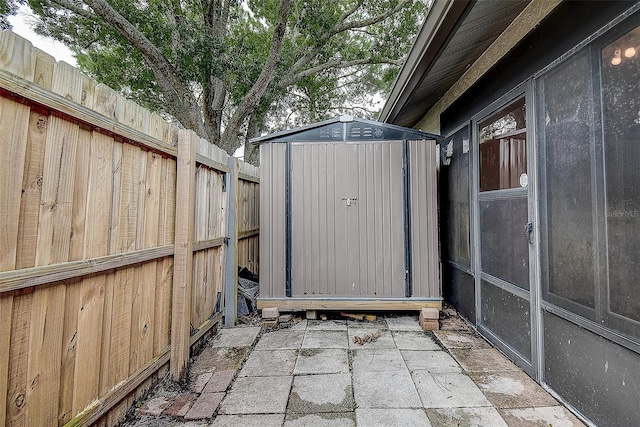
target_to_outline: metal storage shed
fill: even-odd
[[[252,139],[252,143],[260,145],[261,165],[260,222],[261,226],[260,255],[261,259],[259,308],[277,307],[283,310],[351,309],[418,310],[424,307],[442,307],[439,278],[436,176],[436,143],[441,137],[417,130],[345,116],[306,126]]]

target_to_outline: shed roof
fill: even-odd
[[[415,126],[446,92],[485,51],[525,8],[532,0],[435,0],[407,58],[393,86],[389,97],[380,115],[380,120],[404,126]]]
[[[263,136],[252,138],[249,142],[256,145],[264,143],[301,142],[341,141],[345,142],[354,141],[413,140],[427,139],[432,140],[442,140],[441,136],[405,127],[347,116],[341,116],[324,121],[289,130],[282,131]]]

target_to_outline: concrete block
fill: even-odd
[[[405,408],[421,408],[422,404],[410,375],[408,369],[400,371],[374,372],[358,371],[353,371],[353,388],[356,407],[361,408],[396,409]],[[436,386],[431,390],[437,390]]]
[[[346,321],[342,320],[329,320],[325,321],[319,320],[308,320],[307,326],[309,331],[347,331],[347,326]]]
[[[392,333],[396,346],[400,350],[441,350],[441,347],[434,341],[432,337],[427,334],[420,328],[419,331],[393,331]]]
[[[481,348],[488,349],[492,347],[481,337],[471,332],[447,331],[440,331],[435,333],[435,335],[445,347],[449,349],[458,348]]]
[[[435,320],[439,319],[439,310],[436,308],[423,308],[420,314],[420,318],[423,319]]]
[[[439,330],[439,324],[438,320],[421,320],[420,325],[424,331],[425,330],[430,331]]]
[[[317,427],[356,427],[354,412],[325,413],[317,414],[299,414],[289,412],[285,420],[284,427],[308,427],[312,426]]]
[[[424,410],[420,409],[371,409],[367,408],[363,409],[358,408],[356,411],[356,417],[357,425],[370,426],[432,426]]]
[[[557,424],[557,420],[553,419],[553,424],[549,423],[534,423],[529,420],[517,422],[513,424],[507,424],[494,407],[479,407],[473,408],[459,407],[457,408],[441,408],[427,409],[428,418],[431,420],[432,425],[437,426],[488,426],[495,427],[520,426],[558,426],[566,424]]]
[[[291,314],[287,314],[285,315],[280,315],[278,320],[279,320],[280,323],[287,323],[293,320],[293,315]]]
[[[222,329],[214,338],[210,346],[216,348],[227,347],[248,347],[252,345],[261,329],[260,327],[233,327]]]
[[[344,374],[326,374],[295,376],[287,408],[287,412],[300,414],[305,413],[329,413],[350,412],[354,410],[354,405],[351,376],[349,373]]]
[[[184,417],[185,420],[197,420],[212,417],[226,393],[207,393],[205,392],[199,397]]]
[[[227,395],[220,409],[220,414],[227,415],[254,414],[276,414],[285,413],[293,379],[293,376],[278,376],[276,377],[241,377],[236,380],[231,390]]]
[[[299,349],[305,335],[304,331],[280,330],[282,331],[277,331],[266,333],[262,336],[256,345],[255,350],[268,350],[291,349]]]
[[[353,371],[368,372],[377,372],[394,371],[406,369],[406,366],[400,351],[396,349],[369,349],[363,348],[356,350],[352,350],[353,353],[352,360]]]
[[[257,415],[250,414],[246,415],[218,415],[210,426],[211,427],[245,427],[249,426],[272,427],[282,427],[285,416],[285,414],[265,414]]]
[[[318,316],[316,310],[306,310],[306,319],[309,320],[316,320]]]
[[[520,370],[514,363],[509,360],[496,349],[451,349],[449,353],[454,357],[467,373],[474,372],[488,372],[511,371],[518,371]]]
[[[431,373],[425,370],[421,370],[412,372],[413,381],[419,394],[425,408],[436,408],[487,407],[491,405],[485,396],[475,383],[466,375],[462,373],[449,372],[443,373]],[[477,424],[462,424],[465,425],[479,425]],[[495,425],[493,424],[482,424],[485,425]]]
[[[323,348],[331,348],[346,349],[349,347],[347,331],[308,331],[304,336],[304,340],[302,344],[302,348],[314,348],[318,349]]]
[[[411,372],[418,371],[427,371],[431,373],[450,373],[448,372],[460,373],[462,370],[459,364],[446,351],[425,351],[405,350],[401,352],[407,367]]]
[[[550,426],[583,427],[584,425],[579,419],[565,408],[561,406],[552,406],[550,407],[518,408],[510,409],[499,409],[499,413],[507,424],[511,426],[527,425],[544,426]]]
[[[262,326],[265,327],[277,327],[279,324],[279,319],[277,318],[275,319],[266,319],[262,320]]]
[[[276,307],[267,307],[262,310],[262,319],[270,319],[268,320],[274,319],[278,319],[279,317],[279,309]]]
[[[254,350],[249,356],[239,374],[240,377],[253,376],[288,376],[292,374],[296,362],[297,354],[297,350],[293,349],[285,350]]]
[[[298,355],[295,366],[294,375],[322,374],[343,373],[349,373],[349,368],[348,353],[347,349],[301,349]]]
[[[416,320],[415,316],[403,316],[401,317],[391,317],[386,319],[387,326],[392,331],[415,331],[420,332],[421,330],[419,323]]]

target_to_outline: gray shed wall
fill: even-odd
[[[261,226],[260,251],[261,268],[260,273],[260,297],[284,297],[285,293],[286,245],[285,179],[286,163],[285,158],[286,144],[265,144],[260,147],[260,180],[261,184],[260,195],[260,222]]]
[[[287,146],[291,148],[291,273],[293,298],[406,298],[405,269],[405,242],[403,158],[403,142],[398,141],[263,143],[261,147],[261,298],[286,298],[286,241],[287,231],[286,212],[287,196],[286,192]],[[410,180],[408,187],[410,228],[409,246],[411,259],[412,297],[436,299],[441,298],[439,278],[435,141],[408,141]],[[357,199],[347,206],[345,198]]]
[[[437,207],[437,191],[436,150],[435,143],[420,141],[409,141],[410,159],[411,232],[412,278],[414,296],[433,297],[441,297],[441,290],[439,275],[438,230]]]

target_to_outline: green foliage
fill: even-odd
[[[0,0],[0,30],[5,29],[11,29],[12,27],[8,20],[8,17],[15,14],[19,6],[24,3],[24,0]]]
[[[181,84],[189,89],[196,102],[196,114],[205,125],[202,136],[230,151],[256,133],[328,117],[347,112],[370,118],[376,114],[375,108],[366,107],[375,98],[380,99],[386,95],[426,13],[426,0],[411,0],[400,10],[388,17],[383,16],[404,0],[363,1],[359,0],[292,0],[287,15],[287,29],[276,61],[277,67],[256,100],[246,100],[267,63],[281,6],[281,0],[94,0],[85,2],[78,0],[28,0],[30,6],[41,19],[35,30],[71,46],[83,71],[152,109],[172,116],[185,124],[195,114],[181,110],[185,105],[173,99],[188,97],[178,89]],[[116,27],[103,15],[86,4],[106,3],[127,21],[126,29]],[[242,103],[254,102],[237,130],[224,128]],[[143,52],[139,47],[147,42],[159,50]]]

